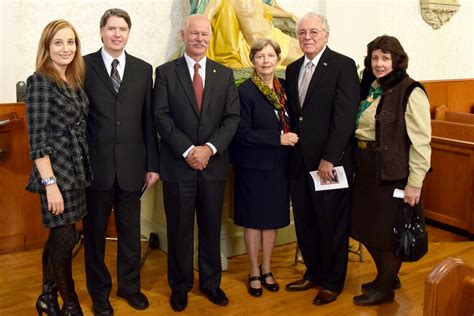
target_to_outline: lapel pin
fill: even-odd
[[[216,73],[216,71],[217,70],[213,69],[213,73]]]
[[[327,66],[327,63],[325,62],[323,62],[323,66]]]

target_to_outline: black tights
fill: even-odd
[[[68,258],[72,256],[72,251],[76,242],[76,236],[75,224],[68,224],[50,228],[48,239],[45,245],[45,248],[48,248],[49,256],[51,260],[59,260]]]
[[[377,287],[385,291],[393,291],[393,284],[397,276],[401,266],[401,260],[397,257],[395,255],[393,251],[385,251],[373,248],[368,248],[368,250],[374,260],[377,270],[377,276],[375,280],[375,283]]]

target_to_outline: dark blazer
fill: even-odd
[[[331,162],[336,166],[343,165],[347,175],[354,173],[353,145],[350,140],[355,128],[355,120],[360,98],[359,81],[355,64],[353,60],[326,47],[319,61],[309,85],[306,97],[301,109],[298,94],[298,79],[300,70],[304,60],[304,56],[286,67],[286,91],[288,98],[290,115],[293,131],[299,135],[299,141],[292,151],[290,149],[290,177],[297,175],[303,162],[306,171],[317,170],[321,158]]]
[[[91,189],[100,190],[106,190],[111,188],[116,177],[121,190],[130,191],[139,190],[143,186],[145,172],[158,172],[159,168],[157,135],[153,125],[151,106],[152,74],[152,69],[151,65],[126,53],[126,64],[122,82],[118,93],[115,92],[103,61],[100,50],[84,57],[86,68],[85,90],[89,98],[90,104],[87,133],[92,168],[95,176]]]
[[[160,163],[161,169],[160,176],[162,180],[171,182],[194,181],[197,177],[198,171],[189,167],[182,155],[192,145],[203,145],[207,142],[213,143],[218,152],[210,158],[208,165],[201,173],[204,179],[214,181],[225,181],[228,169],[228,146],[234,135],[240,119],[238,94],[234,82],[233,74],[231,70],[207,58],[205,83],[201,113],[198,111],[191,78],[187,66],[185,58],[181,57],[157,67],[153,98],[155,122],[160,136]]]
[[[231,161],[234,165],[239,167],[256,169],[264,171],[270,171],[280,166],[282,161],[287,160],[288,149],[280,144],[281,127],[273,107],[252,81],[249,79],[240,85],[239,90],[240,108],[241,120],[236,134],[230,148],[230,157]],[[285,84],[281,81],[281,85]]]
[[[91,173],[89,168],[88,153],[85,131],[85,120],[88,112],[86,95],[82,89],[76,91],[67,86],[59,86],[53,81],[38,73],[34,73],[27,79],[26,102],[26,109],[29,137],[30,159],[34,160],[48,155],[60,190],[66,190],[84,188],[91,183]],[[33,192],[45,192],[44,185],[41,184],[41,177],[34,163],[33,168],[27,189]]]

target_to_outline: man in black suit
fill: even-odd
[[[158,144],[156,132],[154,128],[151,109],[152,71],[151,65],[126,53],[124,49],[128,39],[131,23],[129,15],[121,9],[108,9],[102,17],[100,24],[100,34],[104,46],[98,51],[85,56],[86,70],[85,89],[90,102],[87,131],[91,165],[94,175],[94,182],[87,192],[88,215],[83,220],[84,230],[85,262],[88,289],[93,301],[93,310],[95,315],[113,315],[113,309],[108,300],[111,290],[111,278],[104,261],[106,230],[112,207],[114,211],[118,238],[117,269],[118,288],[117,295],[126,299],[131,306],[137,309],[146,309],[149,304],[147,298],[140,290],[140,206],[139,199],[142,187],[151,185],[158,180]]]
[[[333,176],[333,167],[343,166],[350,184],[353,172],[353,155],[351,138],[354,131],[356,114],[359,100],[359,83],[355,64],[353,60],[329,49],[326,45],[329,33],[326,17],[310,12],[298,22],[297,31],[300,46],[305,55],[288,66],[286,70],[287,94],[292,125],[299,137],[299,141],[294,148],[290,150],[290,190],[295,220],[298,243],[307,269],[303,278],[287,285],[286,289],[290,291],[300,291],[315,287],[321,287],[312,304],[321,305],[334,301],[343,289],[347,267],[350,201],[350,189],[342,189],[316,192],[309,172],[316,170],[324,181],[329,181]]]
[[[187,293],[193,288],[194,218],[196,212],[199,231],[199,253],[198,258],[200,291],[207,296],[210,301],[218,305],[228,305],[228,299],[220,287],[221,276],[220,235],[224,189],[228,168],[228,146],[237,128],[240,119],[238,95],[231,70],[207,58],[206,54],[211,34],[210,20],[201,15],[193,15],[186,18],[181,33],[185,48],[184,56],[157,67],[153,99],[156,125],[161,139],[160,155],[161,177],[163,184],[164,203],[167,220],[168,258],[168,281],[172,291],[170,302],[172,308],[177,312],[187,307]]]

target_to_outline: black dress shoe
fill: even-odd
[[[365,291],[369,290],[371,288],[375,287],[375,280],[373,280],[373,281],[362,284],[361,287],[362,290]],[[393,288],[394,290],[402,288],[401,287],[401,282],[398,276],[397,275],[393,283]]]
[[[313,300],[313,304],[318,305],[323,305],[328,304],[336,300],[341,291],[333,291],[325,289],[321,289]]]
[[[102,301],[93,301],[93,312],[95,316],[109,316],[114,315],[114,311],[111,304],[110,304],[109,300],[106,300]]]
[[[301,279],[294,281],[286,285],[285,289],[288,291],[305,291],[318,286],[317,284],[311,281],[304,279]]]
[[[255,288],[251,286],[251,282],[254,281],[261,281],[261,277],[259,276],[250,276],[250,274],[249,273],[248,290],[249,294],[252,296],[257,297],[261,297],[262,295],[262,287],[258,288]]]
[[[360,306],[371,306],[389,302],[393,302],[394,298],[394,291],[386,291],[373,287],[366,292],[361,295],[353,297],[353,303]]]
[[[277,282],[275,280],[273,276],[272,272],[267,272],[269,273],[262,274],[261,279],[262,285],[268,290],[272,292],[276,292],[279,291],[279,286]],[[269,277],[271,277],[274,281],[274,283],[267,283],[265,279]]]
[[[128,304],[132,307],[138,310],[143,310],[148,308],[149,306],[149,302],[146,296],[141,292],[134,293],[132,294],[128,294],[118,291],[117,292],[117,296],[126,299]]]
[[[214,289],[210,289],[200,288],[200,291],[213,303],[217,305],[224,306],[228,305],[229,301],[226,295],[223,291],[222,289],[218,288]]]
[[[186,292],[183,292],[173,291],[170,297],[170,304],[173,310],[178,312],[182,311],[187,307],[188,297]]]

